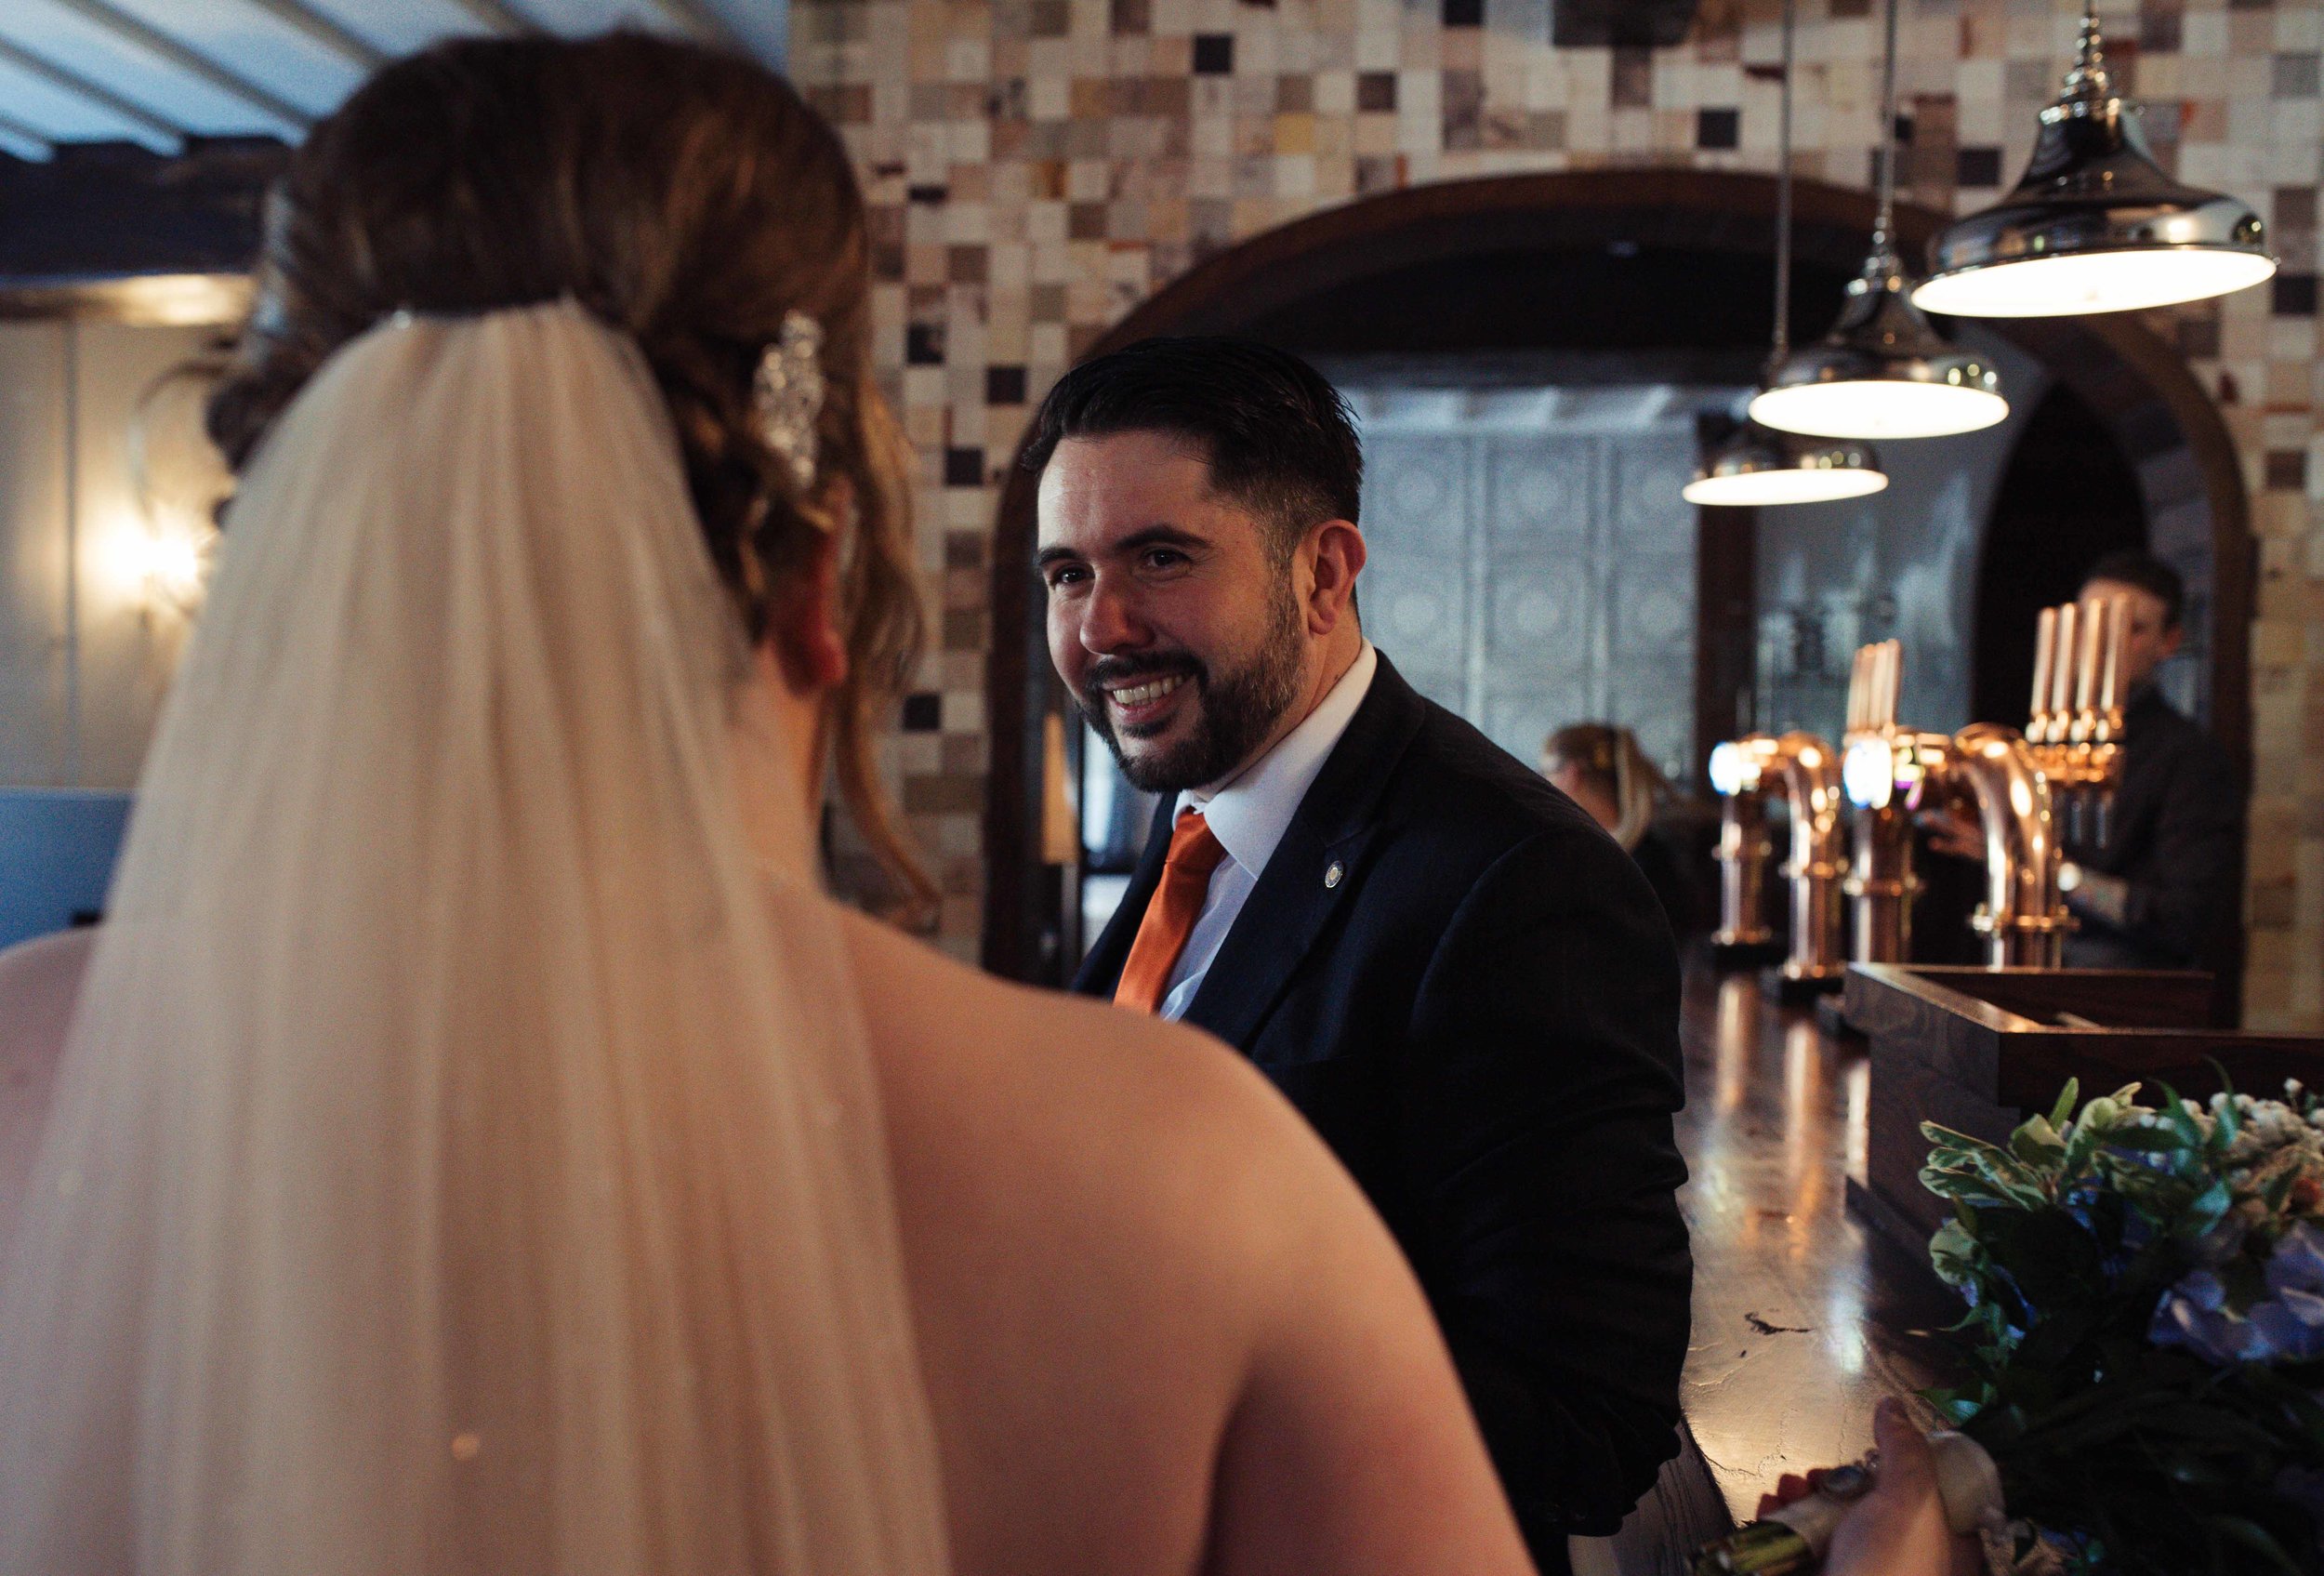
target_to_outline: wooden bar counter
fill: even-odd
[[[1958,1311],[1919,1254],[1871,1230],[1847,1209],[1848,1182],[1865,1177],[1871,1080],[1865,1041],[1819,1027],[1812,1005],[1782,1005],[1755,971],[1719,972],[1699,953],[1689,960],[1682,1024],[1688,1100],[1678,1127],[1691,1178],[1682,1195],[1695,1250],[1694,1333],[1681,1396],[1694,1438],[1730,1515],[1745,1521],[1782,1474],[1854,1459],[1869,1446],[1871,1411],[1883,1395],[1906,1396],[1938,1380],[1945,1347],[1924,1332],[1950,1323]]]

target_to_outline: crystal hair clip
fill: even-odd
[[[812,487],[817,472],[818,444],[816,426],[825,395],[825,381],[818,360],[823,333],[815,320],[796,309],[786,313],[778,340],[768,347],[758,366],[753,386],[754,406],[762,440],[787,464],[796,489],[803,495]]]

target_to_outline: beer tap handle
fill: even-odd
[[[2127,631],[2129,603],[2127,598],[2114,597],[2105,603],[2103,670],[2097,702],[2099,709],[2110,722],[2120,708],[2119,681],[2120,666]]]
[[[2056,653],[2058,609],[2045,606],[2039,614],[2035,648],[2032,690],[2027,735],[2029,742],[2040,744],[2047,739],[2051,690]]]
[[[2076,654],[2079,627],[2077,604],[2069,603],[2057,607],[2056,634],[2051,677],[2048,725],[2042,743],[2063,743],[2070,721],[2074,658]]]
[[[2095,705],[2098,677],[2108,620],[2107,603],[2093,603],[2082,607],[2080,647],[2075,674],[2075,711],[2072,730],[2077,743],[2089,740],[2096,722]]]
[[[1844,732],[1846,735],[1853,735],[1864,730],[1867,656],[1871,648],[1860,645],[1855,652],[1847,693],[1846,716]]]
[[[1874,724],[1884,733],[1895,729],[1901,682],[1901,642],[1893,639],[1882,643],[1878,649],[1878,671],[1882,679],[1876,691],[1878,707]]]

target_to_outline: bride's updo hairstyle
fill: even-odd
[[[867,841],[924,902],[933,894],[885,803],[871,756],[878,722],[908,678],[922,631],[911,572],[905,449],[870,368],[866,216],[843,146],[782,76],[739,56],[640,33],[577,41],[543,37],[446,42],[386,67],[310,133],[271,199],[252,318],[207,408],[209,432],[238,471],[257,450],[270,427],[332,352],[397,311],[462,313],[573,298],[640,345],[667,403],[709,552],[751,641],[764,640],[820,533],[841,535],[842,632],[852,659],[832,718],[839,788]],[[818,422],[818,484],[805,497],[755,425],[753,373],[794,310],[820,324],[826,394]],[[834,508],[833,478],[852,482],[852,508]]]

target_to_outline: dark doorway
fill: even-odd
[[[2022,727],[2028,716],[2033,661],[2032,634],[2040,609],[2075,598],[2087,566],[2106,551],[2148,545],[2146,509],[2135,471],[2106,427],[2081,398],[2065,385],[2053,385],[2029,418],[1996,493],[1978,573],[1971,676],[1971,717],[1977,720]]]

